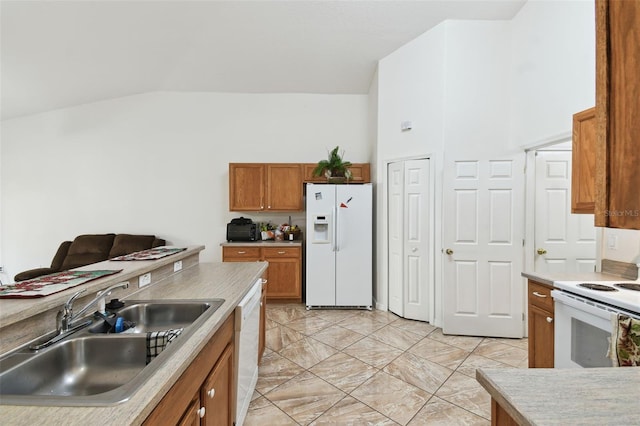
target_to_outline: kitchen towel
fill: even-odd
[[[158,259],[183,251],[187,248],[174,248],[160,247],[158,248],[149,249],[125,255],[116,257],[110,259],[108,260],[115,261],[131,261],[154,260]]]
[[[117,270],[73,271],[65,271],[43,276],[29,280],[22,281],[14,284],[0,286],[0,298],[35,298],[47,296],[88,282],[93,280],[118,273],[122,271],[122,268]]]
[[[146,337],[147,343],[147,352],[146,363],[149,364],[156,357],[174,340],[183,332],[183,327],[178,329],[171,329],[163,331],[148,332]]]
[[[636,319],[622,314],[612,315],[612,326],[611,347],[609,353],[613,362],[613,366],[640,366],[640,319]]]

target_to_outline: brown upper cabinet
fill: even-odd
[[[229,211],[303,211],[302,180],[302,168],[300,164],[282,163],[229,163]]]
[[[640,135],[640,54],[640,0],[617,1],[611,0],[596,0],[596,156],[595,221],[596,226],[632,229],[640,229]]]
[[[595,199],[595,167],[596,159],[595,155],[596,137],[595,130],[596,130],[595,107],[573,114],[572,159],[572,196],[571,213],[594,213]]]
[[[277,212],[300,211],[304,210],[303,193],[303,184],[307,182],[326,183],[326,177],[314,177],[312,173],[317,163],[229,163],[229,211],[250,211],[254,212],[267,211]],[[353,183],[370,183],[370,163],[355,163],[350,167]]]
[[[349,168],[352,174],[352,181],[358,183],[370,183],[370,163],[355,163]],[[323,176],[313,176],[313,171],[316,167],[318,163],[306,163],[302,165],[303,169],[304,182],[308,182],[321,183],[326,182],[326,178]]]

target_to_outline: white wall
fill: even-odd
[[[602,251],[601,255],[603,259],[608,259],[622,262],[633,263],[640,265],[640,230],[635,230],[603,228]]]
[[[501,156],[509,151],[508,124],[510,119],[509,102],[509,49],[510,29],[507,21],[447,21],[446,26],[446,73],[444,100],[444,145],[447,157],[477,159],[479,155],[487,156],[491,151]]]
[[[511,102],[512,118],[510,122],[510,135],[515,144],[525,146],[561,134],[570,132],[572,127],[572,114],[595,106],[595,8],[593,0],[554,1],[544,0],[528,0],[511,22],[512,59],[511,64]]]
[[[372,152],[372,156],[370,160],[371,166],[371,182],[377,182],[379,171],[377,162],[378,130],[378,115],[379,105],[378,100],[379,96],[378,79],[378,70],[376,69],[369,88],[368,99],[368,136]],[[372,263],[372,273],[373,281],[372,286],[373,302],[373,306],[376,306],[377,290],[379,285],[378,270],[379,260],[377,256],[377,240],[376,236],[377,232],[376,225],[379,220],[377,207],[380,203],[378,201],[378,197],[375,185],[372,196],[373,206],[372,213],[373,233],[374,233],[372,241],[373,246]]]
[[[376,296],[380,306],[387,304],[386,256],[386,191],[383,168],[389,160],[431,153],[441,160],[436,163],[436,191],[442,188],[442,157],[466,155],[470,157],[490,151],[493,155],[505,155],[523,151],[523,147],[552,136],[571,132],[571,114],[595,105],[595,37],[593,1],[546,1],[530,0],[512,21],[448,21],[429,31],[379,62],[379,100],[377,162],[380,172],[377,177],[379,202],[377,207],[380,220],[377,225],[378,286]],[[439,254],[435,264],[436,298],[439,301],[438,284],[441,280]],[[412,120],[415,128],[409,132],[400,132],[400,121]],[[436,230],[446,225],[441,217],[436,217]],[[440,249],[441,235],[437,235],[436,250]],[[441,194],[436,194],[438,210],[441,205]]]
[[[378,71],[378,114],[377,118],[378,134],[376,150],[376,162],[377,172],[375,177],[376,187],[376,267],[377,283],[374,294],[377,307],[385,310],[388,304],[387,239],[387,195],[386,176],[387,164],[394,160],[432,155],[441,155],[443,148],[443,138],[445,71],[445,45],[446,27],[442,24],[405,45],[379,62]],[[413,130],[402,132],[400,125],[402,121],[412,121]],[[441,175],[441,166],[436,172]]]
[[[10,277],[25,269],[49,265],[60,242],[83,233],[153,233],[176,245],[203,244],[207,247],[200,257],[202,261],[220,260],[219,243],[225,239],[226,223],[241,214],[228,212],[228,162],[315,162],[325,157],[328,150],[339,144],[345,151],[345,157],[352,162],[368,162],[371,156],[367,125],[367,95],[247,94],[193,93],[149,93],[9,120],[2,122],[1,194],[2,216],[2,259]]]
[[[517,145],[528,146],[560,134],[571,134],[571,119],[573,114],[595,105],[595,8],[593,0],[558,1],[529,0],[511,22],[512,32],[512,101],[511,140]],[[602,258],[626,262],[640,262],[640,231],[608,229],[604,228],[601,251]],[[617,237],[618,249],[609,249],[609,235]]]

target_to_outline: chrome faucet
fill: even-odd
[[[54,337],[41,344],[32,344],[29,349],[38,350],[47,347],[61,340],[65,337],[86,326],[92,323],[91,319],[81,322],[76,323],[75,319],[79,317],[83,314],[91,307],[96,304],[103,307],[105,298],[110,295],[113,290],[120,288],[125,289],[129,287],[129,282],[125,281],[111,286],[104,290],[97,293],[95,298],[89,302],[78,312],[74,314],[73,309],[73,302],[82,294],[86,291],[86,288],[75,293],[70,297],[57,314],[56,319],[56,324],[57,332]]]
[[[87,311],[92,306],[98,302],[102,307],[106,296],[110,295],[113,290],[120,288],[125,289],[129,287],[129,282],[122,282],[112,286],[103,291],[98,292],[95,298],[89,302],[78,312],[74,316],[73,309],[73,303],[76,298],[86,291],[86,289],[81,290],[72,295],[64,305],[62,310],[58,312],[57,319],[57,328],[59,334],[68,332],[78,326],[72,322],[75,318],[79,317]]]

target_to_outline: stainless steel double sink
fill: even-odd
[[[110,328],[103,319],[95,319],[91,325],[44,349],[33,351],[26,345],[0,357],[0,404],[9,405],[94,406],[112,405],[125,401],[151,377],[183,342],[223,304],[223,299],[202,300],[149,300],[125,301],[126,305],[116,313],[125,320],[132,322],[136,326],[123,333],[109,333]],[[182,333],[155,358],[147,364],[147,332],[160,331],[183,328]]]

